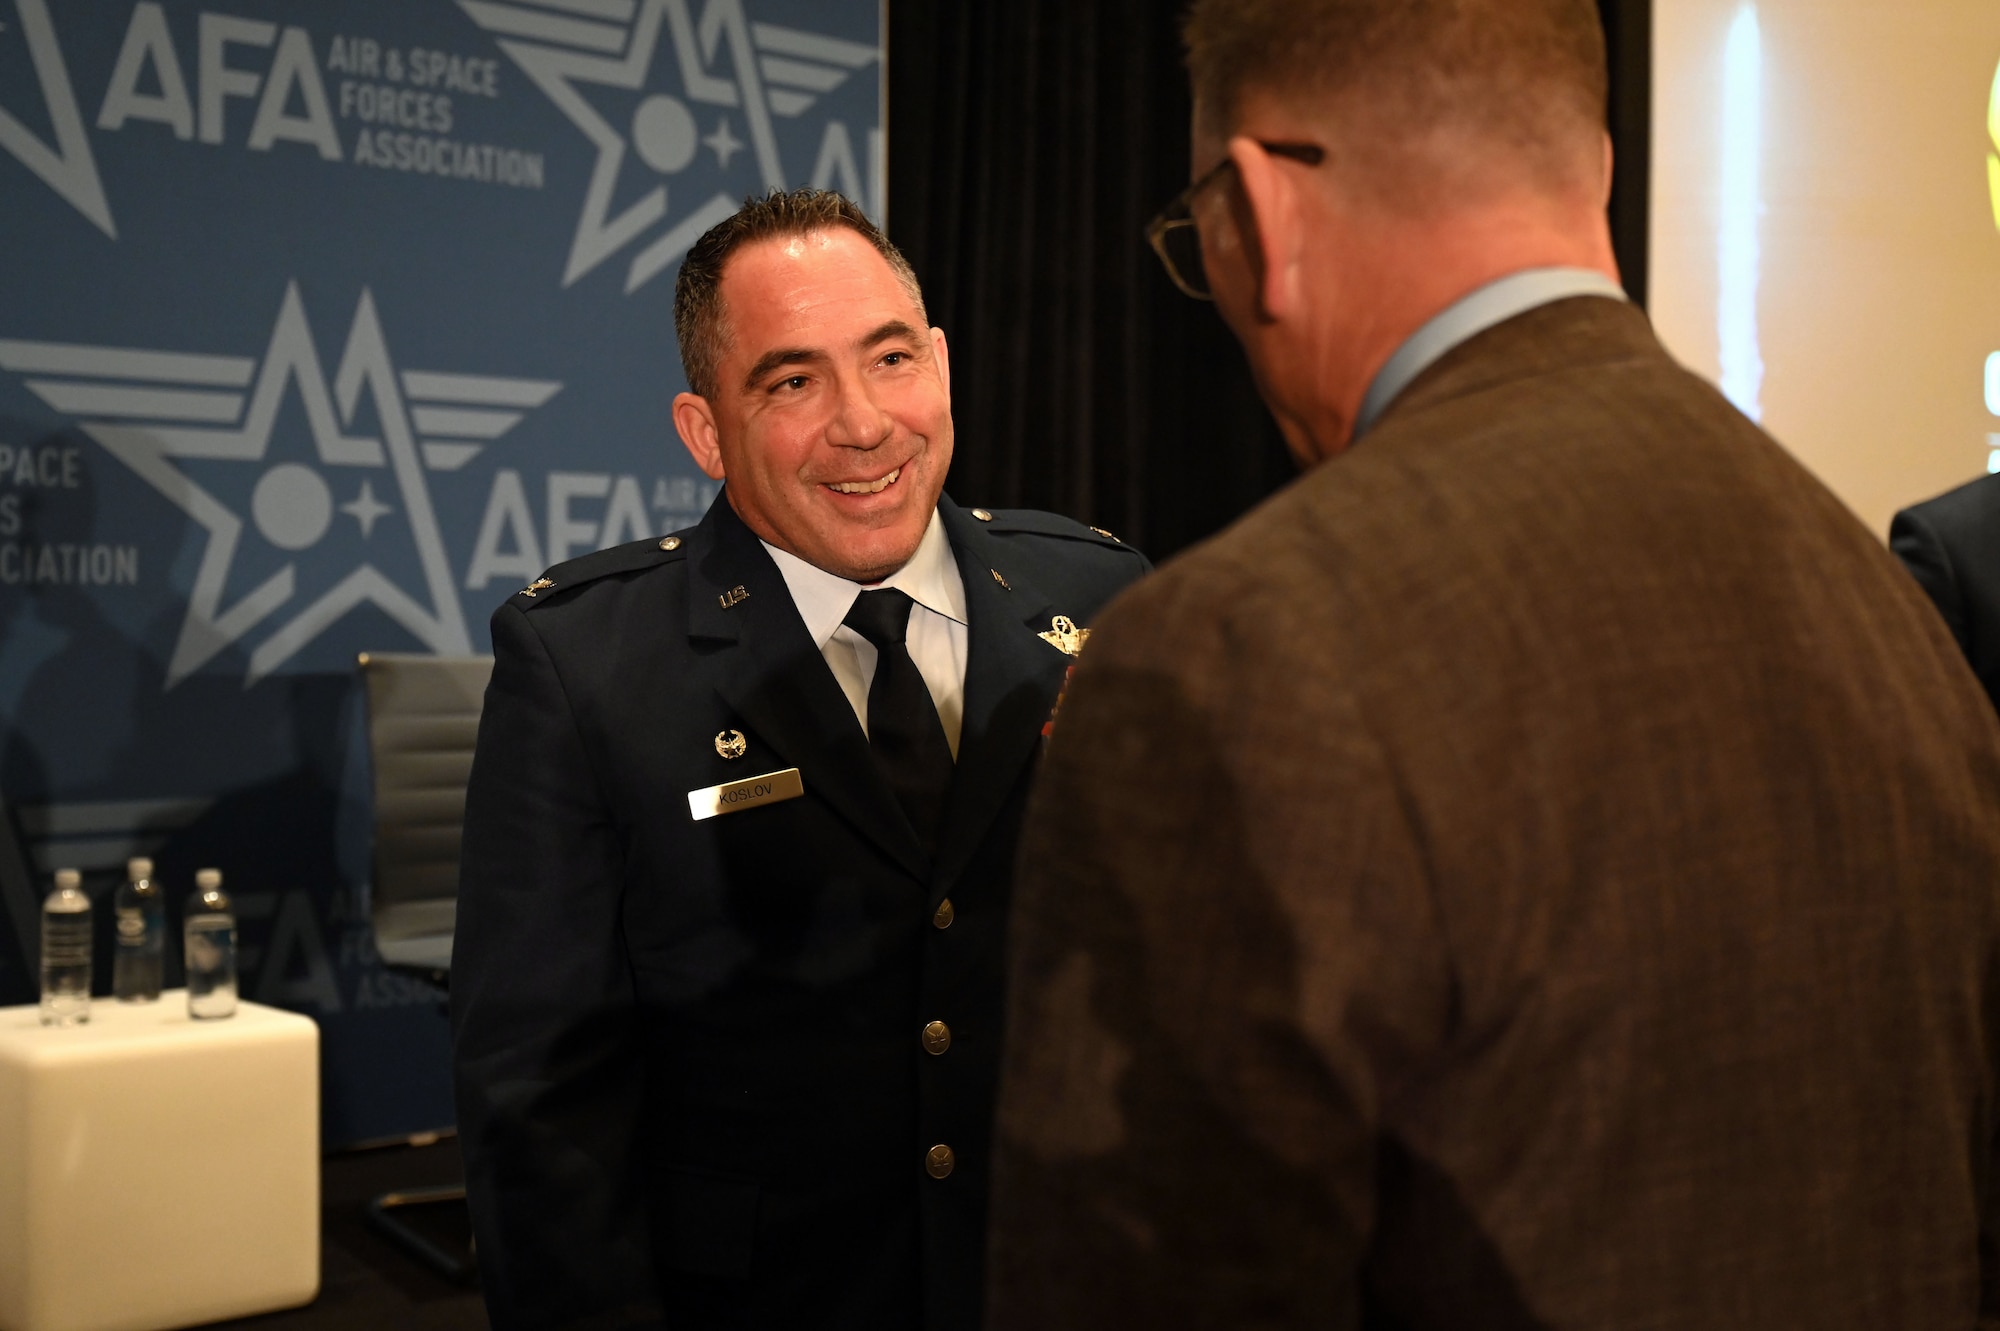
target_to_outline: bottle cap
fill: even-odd
[[[128,878],[133,881],[148,880],[153,877],[153,861],[147,857],[134,857],[128,860]]]
[[[77,890],[80,886],[80,872],[72,867],[56,870],[55,877],[55,886],[60,890]]]
[[[222,883],[222,875],[218,869],[210,868],[199,869],[196,875],[196,885],[200,890],[207,891],[220,888]]]

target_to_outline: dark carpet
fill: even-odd
[[[462,1182],[463,1176],[456,1140],[447,1138],[430,1145],[389,1147],[343,1153],[325,1158],[322,1173],[322,1269],[320,1293],[312,1304],[293,1310],[213,1324],[220,1327],[277,1331],[488,1331],[488,1322],[477,1290],[437,1274],[366,1225],[365,1206],[376,1195],[416,1187]],[[402,1212],[436,1244],[459,1250],[469,1250],[469,1225],[461,1202]]]

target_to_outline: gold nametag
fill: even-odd
[[[689,792],[687,797],[691,818],[699,820],[796,798],[803,794],[803,786],[799,768],[793,768]]]

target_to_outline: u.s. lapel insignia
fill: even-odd
[[[741,584],[719,595],[718,600],[721,608],[727,610],[748,599],[749,593]]]
[[[1058,615],[1053,618],[1051,630],[1040,633],[1039,637],[1067,655],[1079,656],[1087,641],[1091,631],[1086,628],[1079,628],[1068,616]]]
[[[715,737],[714,744],[717,752],[723,759],[736,759],[744,756],[747,751],[747,740],[741,732],[733,729],[726,729]]]
[[[557,585],[551,580],[545,577],[537,580],[522,590],[521,594],[533,598],[537,596],[540,591],[551,588]]]

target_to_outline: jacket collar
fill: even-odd
[[[805,627],[775,561],[730,505],[724,492],[688,538],[688,621],[690,637],[735,646],[717,657],[714,684],[723,699],[799,770],[805,784],[912,875],[931,884],[933,898],[945,896],[964,871],[1031,759],[1071,659],[1039,636],[1059,608],[1026,576],[1009,568],[1003,541],[946,497],[937,509],[963,581],[969,634],[964,716],[955,775],[935,864],[929,862],[880,771],[851,707]]]
[[[1458,343],[1422,370],[1385,410],[1371,433],[1383,431],[1437,404],[1487,390],[1505,383],[1590,367],[1668,358],[1643,312],[1628,302],[1588,296],[1555,300],[1517,314]]]

